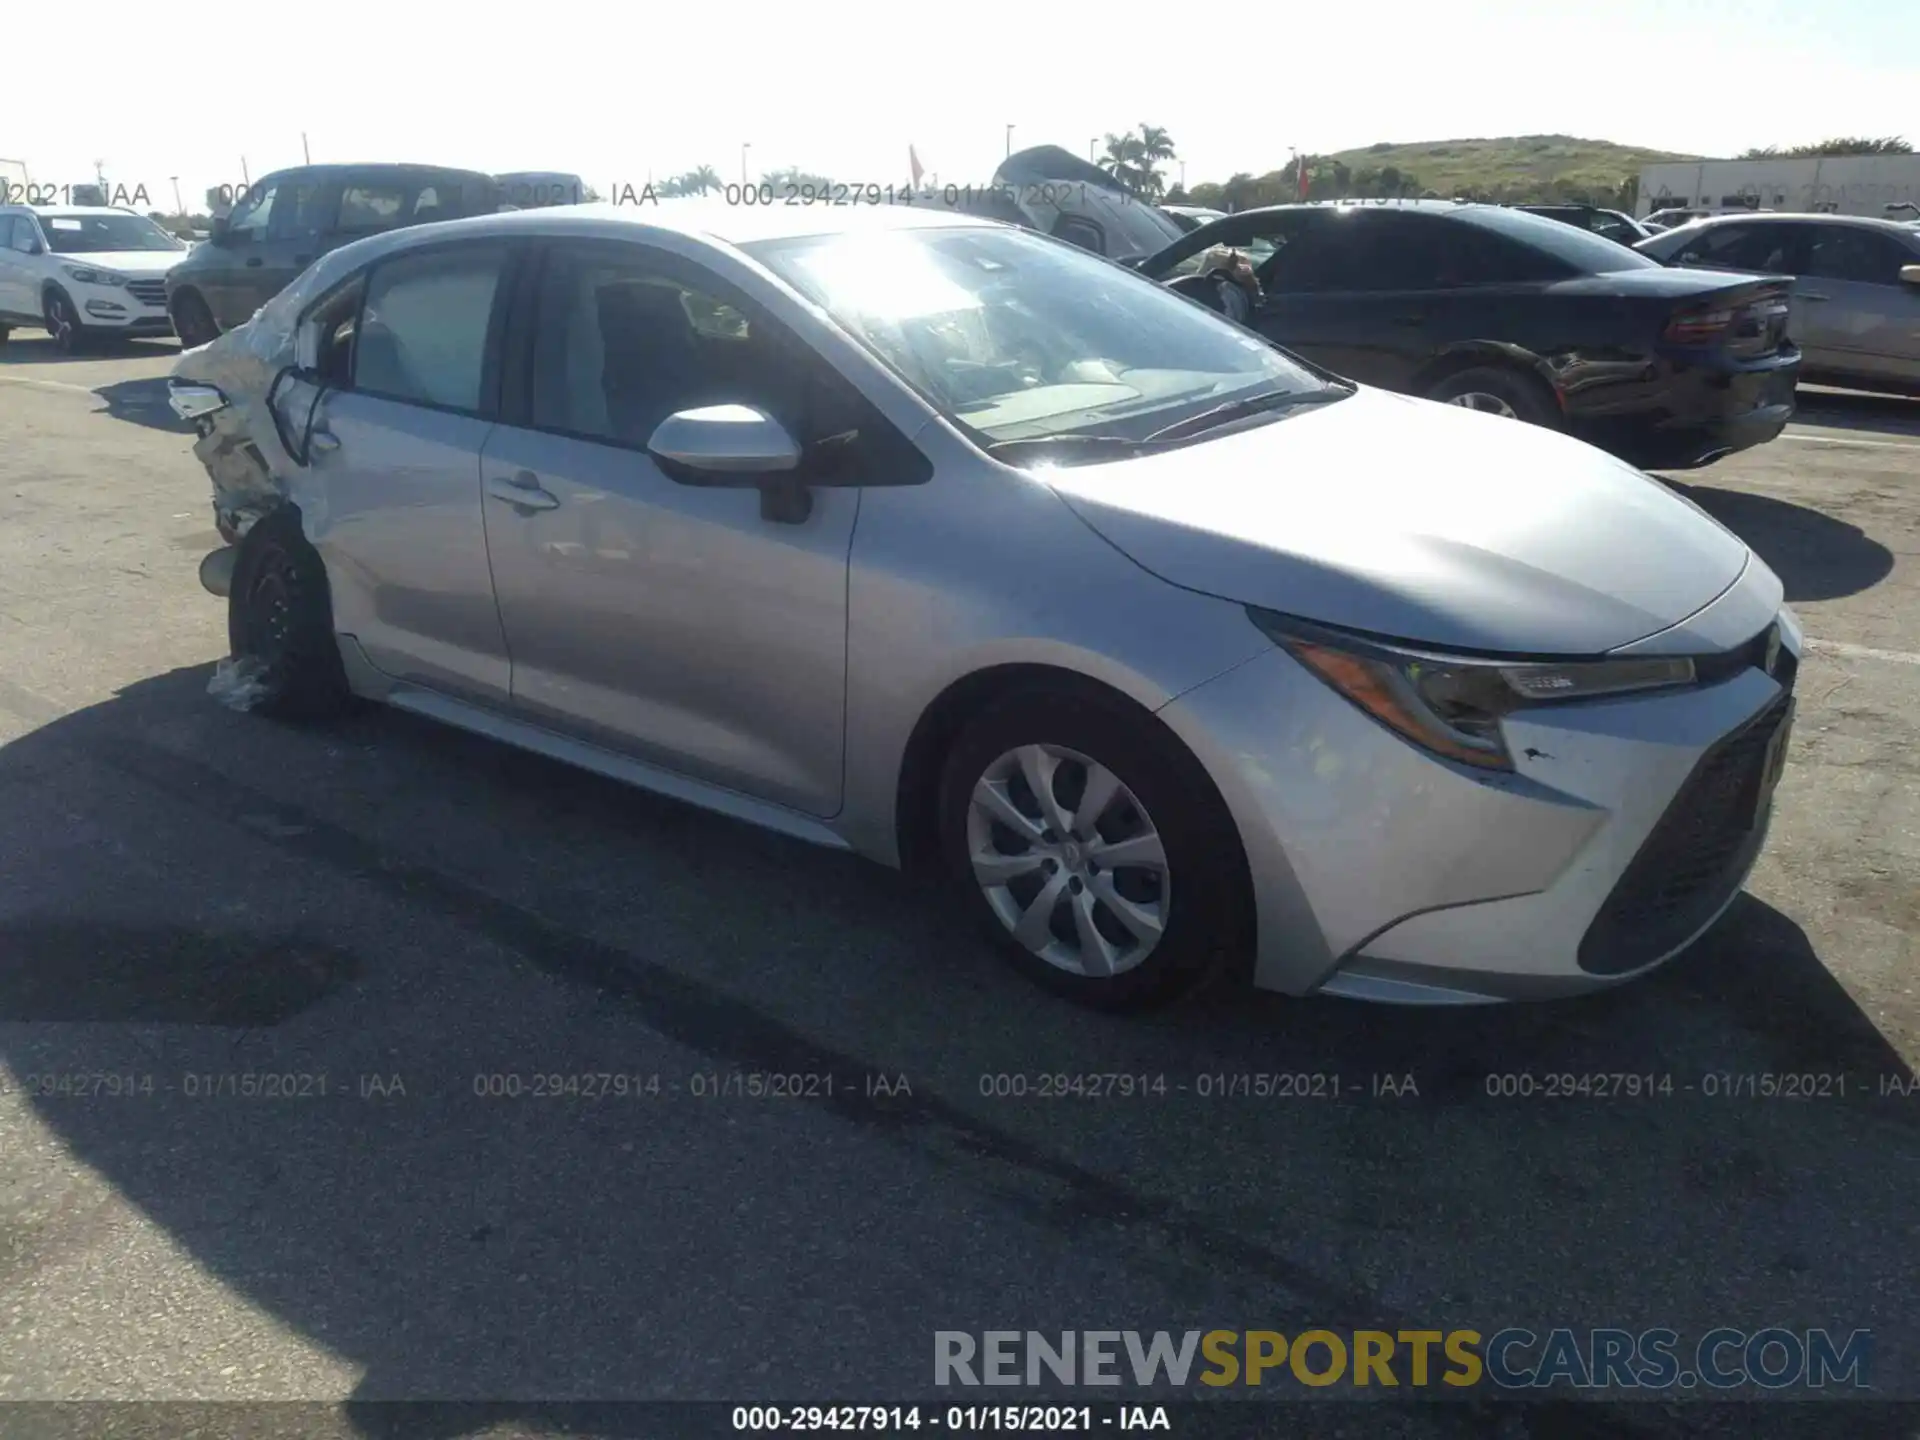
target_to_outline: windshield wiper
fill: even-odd
[[[998,458],[1056,449],[1092,458],[1096,456],[1123,458],[1161,447],[1154,437],[1135,439],[1116,435],[1064,433],[1051,435],[1003,439],[990,443],[985,448],[988,454]]]
[[[1354,393],[1351,386],[1330,385],[1309,391],[1271,391],[1230,400],[1153,432],[1146,439],[1146,443],[1162,442],[1190,436],[1255,413],[1327,402]]]

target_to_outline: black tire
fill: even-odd
[[[1513,413],[1513,417],[1534,424],[1557,429],[1561,419],[1560,407],[1548,386],[1537,377],[1517,369],[1498,366],[1478,366],[1450,373],[1428,388],[1426,398],[1445,403],[1461,404],[1467,396],[1488,396],[1504,403]]]
[[[84,350],[88,336],[70,297],[60,287],[54,286],[47,289],[43,297],[43,319],[45,327],[58,351],[63,354],[74,354]]]
[[[1123,700],[1069,684],[1041,684],[1009,693],[969,720],[949,750],[941,773],[937,819],[941,863],[951,889],[1013,966],[1046,989],[1098,1010],[1134,1010],[1168,1001],[1246,955],[1254,932],[1250,885],[1237,829],[1204,768],[1156,720]],[[968,817],[976,784],[1003,755],[1029,744],[1074,751],[1111,771],[1138,802],[1139,812],[1120,800],[1119,835],[1144,812],[1157,832],[1165,858],[1164,930],[1142,959],[1116,973],[1097,977],[1061,967],[1017,941],[974,875]],[[1050,908],[1054,925],[1072,931],[1074,897],[1093,883],[1076,877],[1063,883],[1077,887]],[[1067,761],[1056,774],[1056,795],[1078,807],[1073,762]],[[1114,888],[1146,878],[1121,867],[1104,878]],[[1017,906],[1037,902],[1008,888],[1006,899]],[[1104,920],[1117,926],[1115,912],[1105,911]],[[1030,880],[1035,892],[1047,881]]]
[[[252,709],[273,719],[322,720],[339,714],[349,706],[350,696],[333,627],[329,585],[322,559],[302,534],[298,510],[286,504],[255,523],[240,542],[229,593],[229,641],[234,659],[251,662],[260,695]]]
[[[170,311],[175,332],[183,349],[192,349],[218,338],[220,330],[205,301],[195,290],[184,290],[175,297]]]

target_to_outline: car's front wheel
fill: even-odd
[[[85,332],[70,298],[59,288],[50,288],[45,295],[43,305],[44,325],[58,352],[72,355],[84,347]]]
[[[171,313],[174,328],[183,348],[192,349],[218,338],[219,329],[205,300],[196,291],[186,290],[175,296]]]
[[[942,856],[951,883],[1013,964],[1046,988],[1098,1008],[1127,1009],[1167,1000],[1211,974],[1243,948],[1252,934],[1245,864],[1235,827],[1204,769],[1156,720],[1126,703],[1072,687],[1045,685],[1007,695],[974,718],[951,747],[943,773],[939,814]]]
[[[276,719],[321,720],[342,711],[350,697],[333,628],[330,596],[324,562],[304,536],[297,509],[286,504],[256,522],[240,542],[229,589],[229,640],[233,658],[246,669],[245,684],[252,697],[248,708]]]

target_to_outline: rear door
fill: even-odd
[[[1806,332],[1819,357],[1808,364],[1871,381],[1900,380],[1910,384],[1920,379],[1920,287],[1903,283],[1898,276],[1903,265],[1920,263],[1920,253],[1893,236],[1865,227],[1813,224],[1803,274],[1796,291],[1798,307],[1804,309]]]
[[[493,591],[481,508],[480,457],[497,408],[499,332],[516,247],[500,241],[467,241],[402,251],[314,308],[327,316],[315,349],[326,371],[346,376],[320,395],[308,459],[325,501],[306,521],[330,574],[336,631],[353,637],[372,664],[388,675],[483,703],[504,704],[509,694],[508,660]]]

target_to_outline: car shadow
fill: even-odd
[[[110,418],[173,433],[193,434],[192,423],[176,415],[168,403],[169,382],[166,376],[126,380],[97,387],[94,392],[105,401]]]
[[[324,731],[280,727],[214,706],[204,666],[157,676],[0,746],[0,788],[40,815],[43,845],[0,881],[0,1057],[15,1074],[159,1075],[162,1092],[120,1099],[35,1096],[38,1122],[216,1282],[363,1372],[354,1399],[515,1399],[536,1419],[575,1399],[928,1395],[926,1330],[1033,1321],[1023,1287],[1044,1282],[1089,1308],[1045,1312],[1070,1327],[1143,1285],[1188,1319],[1257,1314],[1273,1323],[1426,1324],[1441,1314],[1571,1325],[1620,1324],[1621,1306],[1675,1327],[1774,1324],[1817,1274],[1821,1323],[1863,1324],[1908,1283],[1916,1160],[1911,1106],[1854,1096],[1788,1103],[1727,1093],[1751,1073],[1893,1075],[1906,1068],[1788,915],[1748,897],[1690,954],[1653,977],[1587,1000],[1535,1006],[1408,1010],[1258,995],[1224,985],[1146,1018],[1094,1015],[1031,992],[915,884],[878,867],[740,826],[410,717],[368,710]],[[911,1095],[816,1094],[759,1107],[679,1098],[634,1105],[476,1099],[479,1073],[647,1067],[667,1045],[715,1075],[911,1071]],[[982,1077],[1045,1072],[1168,1077],[1159,1096],[1015,1103],[983,1097]],[[1668,1078],[1634,1098],[1520,1093],[1506,1078],[1612,1074]],[[221,1093],[221,1074],[305,1076],[336,1077],[324,1101]],[[364,1434],[467,1434],[474,1418],[391,1420],[348,1406]],[[29,1230],[9,1240],[9,1282],[66,1242]],[[1610,1436],[1664,1435],[1649,1407],[1625,1407]],[[1334,1083],[1286,1099],[1235,1076]],[[1462,1411],[1455,1434],[1492,1433],[1487,1416]],[[407,1099],[365,1084],[404,1073]]]
[[[1737,534],[1780,576],[1788,602],[1834,599],[1858,593],[1882,581],[1893,570],[1894,558],[1889,548],[1855,526],[1807,506],[1746,490],[1724,489],[1697,481],[1687,483],[1666,475],[1663,481]]]
[[[1803,389],[1798,390],[1794,423],[1811,427],[1845,429],[1909,439],[1920,440],[1920,398],[1865,392]]]
[[[143,338],[93,341],[74,353],[62,353],[44,331],[26,331],[16,328],[0,348],[0,366],[27,365],[46,365],[95,362],[117,358],[160,358],[177,355],[182,347],[172,338]]]

